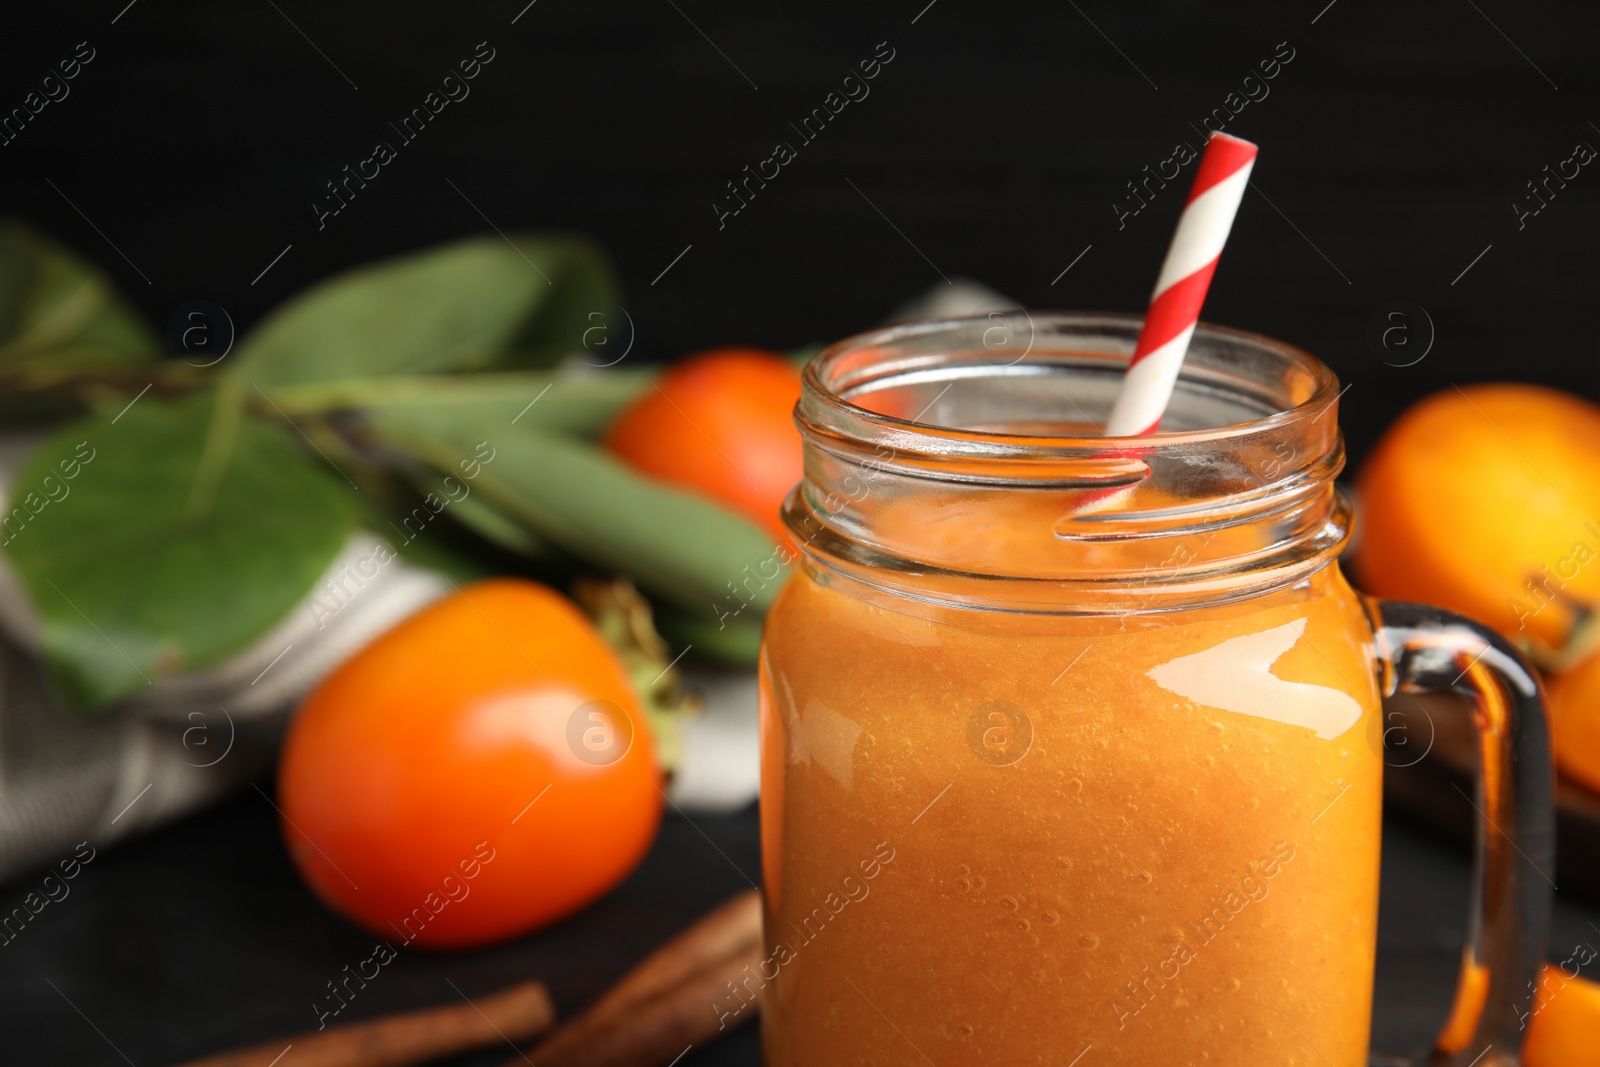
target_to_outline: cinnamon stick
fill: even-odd
[[[441,1058],[491,1047],[507,1040],[520,1043],[548,1030],[556,1015],[544,984],[532,980],[476,1000],[371,1019],[242,1048],[188,1062],[181,1067],[303,1067],[414,1067]]]
[[[755,941],[656,996],[594,1019],[587,1013],[561,1029],[530,1052],[527,1059],[539,1067],[666,1067],[692,1046],[704,1045],[757,1016],[753,1002],[742,1009],[727,983],[737,986],[756,970],[762,958],[762,945]],[[526,1067],[526,1062],[521,1058],[508,1060],[506,1067]]]
[[[664,1067],[691,1045],[700,1044],[756,1016],[747,982],[762,958],[760,895],[752,890],[729,900],[653,953],[526,1057],[517,1057],[507,1066],[524,1067],[530,1059],[541,1067]],[[529,982],[476,1001],[373,1019],[227,1052],[186,1063],[184,1067],[415,1067],[433,1060],[490,1047],[504,1040],[520,1043],[543,1033],[554,1021],[554,1010],[542,983]]]
[[[761,896],[756,890],[750,890],[739,894],[711,911],[686,930],[668,941],[633,968],[578,1016],[562,1027],[558,1034],[571,1029],[592,1015],[608,1016],[669,991],[707,967],[718,963],[762,939]],[[558,1035],[552,1035],[547,1045]]]
[[[756,1010],[737,1010],[742,1002],[727,989],[729,981],[742,989],[747,967],[755,974],[761,958],[762,936],[760,894],[752,890],[734,897],[647,957],[580,1014],[575,1016],[532,1051],[528,1058],[541,1067],[663,1067],[690,1045],[714,1038],[727,1027],[753,1019]],[[507,1066],[527,1067],[524,1059],[509,1060]]]

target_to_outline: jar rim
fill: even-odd
[[[1143,316],[1112,312],[1032,311],[1016,309],[990,315],[925,319],[865,331],[826,346],[809,361],[803,373],[802,426],[807,398],[814,398],[864,431],[886,433],[902,439],[943,440],[963,452],[962,444],[988,454],[1087,456],[1124,449],[1136,440],[1141,454],[1148,455],[1205,445],[1225,444],[1323,417],[1341,395],[1338,378],[1325,363],[1300,348],[1264,334],[1202,322],[1197,327],[1179,379],[1180,386],[1207,377],[1191,354],[1208,348],[1235,346],[1275,358],[1305,381],[1299,397],[1258,418],[1205,427],[1162,431],[1140,437],[1122,437],[1026,434],[950,426],[878,412],[851,400],[870,379],[841,381],[842,364],[852,355],[868,350],[898,350],[941,333],[953,334],[993,320],[993,315],[1022,316],[1032,331],[1042,322],[1115,339],[1119,343],[1092,351],[1095,355],[1125,366],[1130,358]],[[969,364],[974,368],[1017,365],[1028,357],[1027,351],[1012,364]]]
[[[827,347],[808,364],[795,417],[805,445],[805,477],[785,504],[785,522],[812,566],[911,597],[962,600],[1015,610],[1085,613],[1144,611],[1245,596],[1298,581],[1335,557],[1349,536],[1349,507],[1333,483],[1344,463],[1336,417],[1340,389],[1334,373],[1308,352],[1263,335],[1206,324],[1198,327],[1166,417],[1177,429],[1140,437],[1068,436],[1105,418],[1121,382],[1143,320],[1136,315],[1019,311],[997,313],[1015,332],[993,345],[996,315],[925,320],[867,332]]]

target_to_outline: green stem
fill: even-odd
[[[222,478],[231,460],[245,403],[245,386],[237,376],[228,375],[220,380],[214,400],[214,406],[185,514],[185,521],[196,521],[209,513],[215,502]]]
[[[189,393],[205,384],[198,376],[176,367],[156,362],[113,368],[82,369],[53,367],[40,360],[0,371],[0,392],[10,395],[44,395],[79,399],[92,404],[109,393],[118,394],[138,393],[153,384],[158,394]],[[83,345],[58,350],[43,358],[52,360],[67,359],[79,354],[94,354],[113,351],[105,348]]]
[[[59,303],[47,316],[34,324],[27,332],[15,337],[0,348],[0,363],[11,362],[65,343],[80,333],[94,313],[105,302],[105,292],[101,285],[90,279],[84,279],[76,290]]]
[[[266,394],[284,413],[312,415],[379,404],[425,399],[439,387],[440,380],[435,378],[363,378],[339,380],[333,382],[272,387]]]
[[[621,394],[639,390],[656,373],[654,369],[609,371],[589,375],[554,372],[522,371],[431,376],[358,378],[329,382],[274,387],[267,391],[272,401],[286,413],[312,415],[341,410],[424,403],[481,403],[487,397],[524,393],[539,383],[576,386],[589,385],[599,389],[612,389]]]

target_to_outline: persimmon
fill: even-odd
[[[306,699],[288,732],[279,771],[278,797],[289,854],[307,883],[329,906],[396,947],[407,942],[433,948],[482,945],[526,932],[577,910],[610,889],[637,865],[653,839],[661,814],[660,776],[645,714],[618,658],[576,606],[546,586],[519,580],[493,580],[466,586],[403,621],[342,664]]]
[[[1600,984],[1579,977],[1576,968],[1570,975],[1565,968],[1572,963],[1580,967],[1596,958],[1593,949],[1576,953],[1560,965],[1542,964],[1531,1010],[1524,1022],[1525,1035],[1521,1061],[1527,1067],[1600,1067],[1600,1044],[1594,1037],[1600,1030]],[[1450,1019],[1435,1043],[1444,1052],[1457,1053],[1468,1047],[1484,1006],[1490,973],[1487,968],[1474,962],[1464,972]]]
[[[803,476],[801,440],[791,415],[800,394],[800,371],[777,353],[754,348],[727,347],[702,351],[673,366],[617,418],[602,439],[606,448],[640,473],[705,497],[753,521],[781,544],[789,538],[778,514],[784,498]]]
[[[1405,412],[1386,433],[1360,474],[1361,540],[1353,570],[1365,590],[1381,596],[1437,604],[1480,620],[1520,643],[1546,667],[1573,662],[1592,647],[1591,607],[1600,596],[1600,407],[1571,395],[1532,385],[1492,384],[1454,388],[1428,397]]]
[[[1564,968],[1546,964],[1542,970],[1533,1013],[1528,1022],[1521,1062],[1528,1067],[1600,1067],[1600,984],[1566,972]],[[1591,962],[1595,957],[1591,948],[1586,954]]]
[[[1572,670],[1553,677],[1550,687],[1550,708],[1556,762],[1565,774],[1595,791],[1600,793],[1600,656],[1593,656]]]

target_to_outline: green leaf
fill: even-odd
[[[465,420],[482,425],[515,425],[594,438],[600,436],[625,406],[647,390],[659,371],[655,368],[505,372],[442,376],[369,378],[277,387],[266,390],[274,405],[291,416],[320,415],[344,410],[393,411],[408,422],[427,424],[440,421],[449,426]]]
[[[459,471],[444,476],[429,467],[412,465],[416,469],[407,470],[407,478],[422,496],[410,512],[397,516],[402,524],[406,519],[427,520],[432,515],[428,495],[436,508],[447,501],[449,517],[497,546],[511,552],[530,557],[547,557],[553,554],[550,545],[527,528],[497,509],[480,494],[471,493]],[[404,545],[417,545],[425,539],[413,535]],[[405,538],[407,532],[403,526],[394,526],[391,518],[391,526]]]
[[[58,357],[66,358],[77,371],[121,368],[153,361],[161,355],[160,342],[104,273],[72,251],[15,219],[0,219],[0,370],[8,373]]]
[[[472,496],[461,499],[453,508],[452,517],[490,542],[506,550],[528,556],[545,556],[550,554],[549,546],[535,534],[483,500],[481,496]]]
[[[549,367],[570,354],[583,354],[586,362],[596,367],[607,367],[624,357],[635,333],[632,321],[620,307],[620,284],[609,258],[599,244],[576,235],[558,236],[512,233],[509,238],[527,262],[537,263],[551,281],[541,306],[524,331],[514,340],[510,355],[500,362],[508,366]]]
[[[390,375],[420,375],[503,366],[542,366],[581,348],[591,313],[612,314],[617,304],[611,267],[597,245],[576,236],[521,234],[473,238],[347,271],[317,285],[284,304],[241,340],[232,372],[263,387]]]
[[[365,413],[370,427],[380,443],[415,455],[439,469],[464,476],[463,461],[490,456],[465,483],[469,489],[546,540],[607,572],[630,575],[643,587],[693,612],[715,620],[717,605],[738,606],[729,586],[759,572],[766,576],[742,589],[756,612],[764,611],[782,581],[774,546],[756,525],[703,499],[643,478],[590,443],[523,424],[489,424],[414,407],[382,408]]]
[[[167,403],[148,397],[116,418],[93,417],[68,426],[41,445],[20,473],[0,537],[38,612],[47,663],[67,703],[95,708],[156,680],[214,663],[250,644],[273,626],[309,591],[342,546],[354,523],[354,507],[343,485],[302,455],[286,431],[247,414],[226,425],[226,434],[211,437],[214,405],[208,398]],[[197,473],[208,441],[214,478],[207,493],[196,496]]]
[[[738,602],[726,597],[722,614],[692,614],[677,610],[663,610],[656,612],[655,623],[662,637],[675,647],[693,647],[698,656],[737,666],[754,666],[758,661],[763,618],[752,610],[740,610]]]

